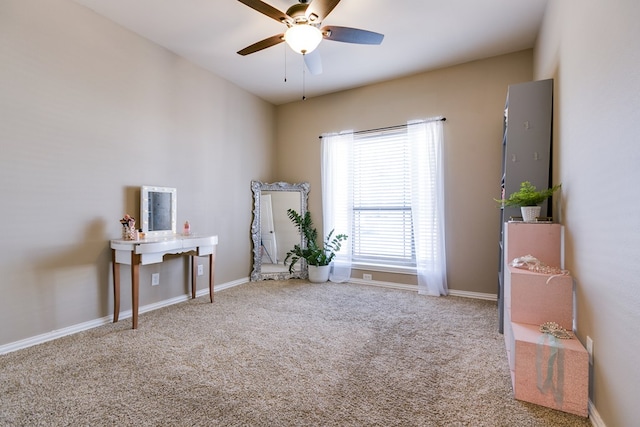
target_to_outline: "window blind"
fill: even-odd
[[[412,233],[410,157],[406,128],[402,128],[383,132],[362,134],[354,137],[353,194],[354,199],[353,210],[353,261],[357,262],[405,266],[415,266],[415,252]]]

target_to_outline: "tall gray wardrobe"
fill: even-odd
[[[518,190],[522,182],[529,181],[540,190],[548,188],[551,182],[551,154],[553,103],[553,79],[509,85],[504,112],[503,123],[502,158],[501,197],[507,197]],[[512,218],[522,216],[518,207],[502,207],[500,212],[499,260],[498,275],[499,287],[498,291],[499,331],[503,334],[504,316],[504,232],[505,222]],[[542,206],[541,215],[550,216],[551,203],[545,202]]]

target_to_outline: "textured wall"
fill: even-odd
[[[568,0],[561,2],[550,2],[536,49],[535,62],[535,78],[555,77],[555,161],[554,180],[563,184],[561,203],[555,207],[566,227],[566,266],[577,280],[577,333],[583,344],[589,335],[594,341],[594,362],[591,379],[591,400],[606,426],[637,426],[640,412],[637,402],[640,395],[640,366],[637,361],[640,350],[640,338],[637,333],[640,322],[640,245],[640,201],[638,188],[640,156],[638,123],[640,119],[640,28],[637,23],[640,16],[640,3],[634,0],[588,1]]]
[[[363,130],[405,123],[409,120],[442,115],[448,119],[445,123],[446,227],[449,288],[461,291],[496,294],[497,290],[498,228],[499,220],[497,205],[492,199],[499,196],[501,164],[502,119],[508,84],[532,80],[532,50],[520,52],[416,75],[392,81],[284,105],[277,108],[278,153],[277,168],[280,179],[293,182],[307,181],[311,183],[310,208],[317,223],[321,225],[320,143],[317,137],[324,132],[334,132],[348,129]],[[415,283],[410,276],[396,276],[374,271],[373,280]]]
[[[0,222],[4,225],[0,246],[0,345],[110,315],[112,308],[109,239],[120,236],[119,219],[126,213],[139,216],[139,187],[146,184],[178,188],[178,224],[190,220],[193,232],[219,235],[216,280],[218,284],[248,277],[250,271],[251,245],[249,233],[252,205],[250,179],[268,180],[272,176],[275,109],[271,105],[68,0],[3,0],[0,4],[0,176],[3,189]],[[186,257],[171,257],[164,263],[141,268],[141,306],[187,293]],[[130,309],[128,267],[123,267],[122,310]],[[159,271],[161,285],[151,289],[149,276]]]

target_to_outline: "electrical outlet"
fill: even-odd
[[[198,264],[197,267],[197,274],[198,276],[202,276],[204,273],[203,269],[203,265],[202,264]]]
[[[151,285],[154,286],[159,285],[160,283],[160,277],[159,273],[153,273],[151,277]]]
[[[589,364],[593,365],[593,339],[592,341],[591,337],[587,336],[586,339],[586,349],[588,353],[589,357]]]
[[[372,280],[372,274],[363,274],[363,279],[366,280]]]

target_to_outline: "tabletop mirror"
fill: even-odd
[[[254,199],[253,220],[251,228],[251,233],[253,245],[253,269],[251,275],[251,281],[266,280],[285,280],[291,278],[307,278],[307,265],[298,261],[293,272],[289,273],[288,265],[284,265],[285,254],[297,244],[304,245],[303,236],[287,216],[287,209],[293,209],[302,214],[306,213],[309,188],[309,183],[292,184],[283,182],[265,183],[258,181],[252,181],[251,185]]]
[[[141,186],[141,226],[142,230],[148,238],[171,236],[176,235],[177,205],[177,188],[150,186]]]

